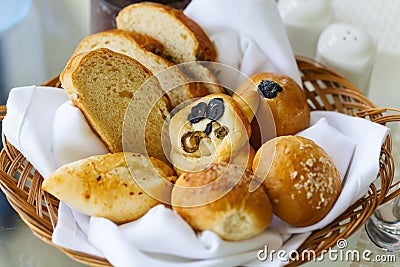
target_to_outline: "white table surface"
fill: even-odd
[[[89,0],[32,0],[33,5],[26,19],[2,36],[0,42],[5,64],[4,70],[6,74],[3,83],[4,87],[9,89],[16,86],[31,84],[38,84],[58,74],[81,39],[89,33]],[[400,1],[384,0],[332,0],[335,21],[353,23],[367,29],[378,41],[378,52],[374,69],[372,74],[368,97],[378,106],[383,107],[395,107],[400,108],[400,44],[400,27],[398,21],[400,17]],[[82,266],[54,248],[46,244],[34,236],[27,227],[19,218],[15,217],[13,225],[0,221],[0,267],[51,266]],[[371,244],[362,228],[347,240],[347,249],[373,249],[375,254],[385,254],[378,250]],[[327,258],[323,261],[323,266],[399,266],[400,262],[399,254],[397,253],[397,263],[387,263],[332,261]],[[400,157],[400,127],[394,126],[394,145],[396,158]],[[304,266],[321,265],[313,262]]]

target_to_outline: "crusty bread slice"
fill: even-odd
[[[180,10],[169,7],[161,4],[149,2],[138,3],[127,6],[120,11],[116,19],[117,28],[128,31],[141,33],[151,37],[163,44],[165,49],[161,51],[161,55],[176,64],[192,62],[192,66],[185,66],[185,73],[191,77],[196,81],[203,81],[203,83],[195,83],[202,86],[210,93],[225,93],[224,89],[220,86],[214,74],[207,68],[198,63],[193,63],[196,61],[215,61],[217,56],[216,50],[212,42],[200,26],[194,21],[188,17]]]
[[[161,139],[163,124],[169,113],[170,104],[168,98],[166,98],[155,76],[139,62],[130,57],[105,48],[100,48],[86,53],[82,53],[72,57],[60,76],[62,86],[68,94],[71,100],[82,112],[91,126],[104,142],[111,152],[129,151],[144,154],[165,160]]]
[[[172,8],[168,6],[156,3],[146,2],[129,5],[122,9],[119,13],[116,19],[117,28],[136,32],[150,36],[161,42],[165,47],[165,53],[170,57],[173,62],[178,63],[196,61],[215,61],[217,53],[211,41],[203,30],[198,24],[188,17],[180,10]]]
[[[229,162],[246,145],[248,153],[245,156],[249,155],[249,150],[248,141],[251,134],[251,129],[249,123],[235,101],[230,96],[223,94],[210,94],[188,105],[173,115],[169,123],[169,135],[171,144],[170,155],[170,159],[178,173],[197,171],[216,162]],[[215,112],[220,112],[220,116],[216,119],[211,116]],[[199,111],[200,116],[196,119],[190,117]]]
[[[163,51],[163,45],[154,39],[148,36],[132,32],[115,29],[109,31],[101,32],[91,35],[82,40],[74,52],[75,55],[84,52],[90,51],[99,48],[107,48],[117,52],[125,54],[137,60],[149,69],[158,79],[163,89],[168,95],[170,99],[172,108],[187,100],[205,95],[209,92],[201,86],[195,83],[190,83],[187,77],[171,62],[162,57],[151,52],[158,52]]]
[[[171,167],[159,160],[134,153],[115,153],[95,156],[84,159],[62,166],[45,179],[42,185],[42,189],[87,215],[103,217],[107,218],[117,223],[124,223],[137,219],[143,215],[152,207],[160,203],[170,203],[170,197],[172,186],[171,182],[176,181],[176,175]]]

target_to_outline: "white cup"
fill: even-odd
[[[318,41],[316,60],[337,72],[349,81],[366,95],[368,94],[368,90],[371,74],[375,60],[376,48],[374,40],[366,31],[354,25],[341,23],[335,23],[330,25],[322,32]]]
[[[277,6],[291,44],[294,53],[298,55],[308,56],[309,57],[314,58],[317,44],[320,33],[331,23],[332,13],[330,1],[326,0],[279,0]]]

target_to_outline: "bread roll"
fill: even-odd
[[[311,140],[300,136],[281,136],[273,139],[267,142],[257,151],[253,164],[253,170],[256,175],[264,179],[263,183],[270,198],[274,213],[284,221],[294,226],[302,227],[312,225],[323,219],[333,206],[337,199],[341,191],[341,182],[339,173],[333,161],[327,153],[319,146]]]
[[[171,146],[170,160],[179,173],[190,171],[197,171],[208,166],[212,163],[217,162],[228,162],[248,141],[251,132],[249,124],[234,100],[230,96],[222,94],[212,94],[201,98],[180,110],[171,118],[169,125],[169,135]],[[200,117],[196,118],[197,114]]]
[[[45,179],[42,185],[43,190],[53,195],[60,200],[65,202],[76,209],[87,215],[103,217],[111,220],[117,223],[125,223],[139,218],[145,214],[150,208],[158,204],[165,202],[169,203],[172,185],[176,178],[174,171],[167,165],[161,161],[154,158],[148,158],[139,154],[122,153],[108,154],[95,156],[84,159],[62,166]]]
[[[248,145],[244,145],[233,157],[229,163],[241,166],[245,166],[246,170],[252,170],[252,166],[254,159],[255,155],[255,151],[251,145],[249,143]]]
[[[145,66],[136,60],[130,57],[105,48],[100,48],[95,50],[79,54],[71,58],[67,65],[60,75],[62,86],[75,106],[81,110],[89,124],[102,140],[110,151],[114,153],[125,151],[134,152],[155,157],[162,160],[166,160],[162,142],[162,135],[163,123],[169,115],[170,103],[160,86],[159,82]]]
[[[196,230],[210,230],[215,232],[223,239],[231,241],[237,241],[253,237],[265,230],[270,224],[272,217],[272,208],[268,197],[261,186],[253,192],[249,192],[249,186],[251,181],[254,177],[252,173],[237,165],[225,163],[218,163],[213,165],[209,168],[200,172],[182,174],[178,179],[173,189],[172,194],[171,201],[173,209],[179,214]]]
[[[250,77],[250,80],[244,81],[234,93],[243,98],[245,102],[249,104],[252,110],[257,110],[255,117],[259,120],[258,124],[261,128],[265,128],[262,121],[266,113],[272,113],[275,125],[276,136],[289,135],[295,134],[309,126],[310,122],[310,111],[304,91],[301,88],[293,79],[286,75],[262,72],[264,73],[258,73]],[[265,102],[267,105],[258,104],[253,100],[248,98],[253,96],[248,91],[258,91],[261,102]],[[267,129],[260,129],[262,135],[264,130],[271,131]],[[262,142],[268,141],[266,138],[262,138]],[[265,135],[271,136],[267,132]]]

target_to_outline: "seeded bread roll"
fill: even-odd
[[[252,122],[252,127],[255,132],[260,132],[258,138],[262,140],[253,140],[257,136],[252,137],[252,143],[256,149],[271,137],[271,131],[265,124],[272,116],[275,124],[275,136],[292,135],[297,133],[309,127],[310,123],[310,111],[304,91],[301,88],[293,79],[285,75],[264,72],[258,73],[250,77],[250,80],[245,81],[235,90],[236,98],[241,98],[248,106],[246,110],[246,117],[250,118],[254,117],[254,111],[256,109],[255,118]],[[258,92],[260,99],[259,103],[254,100],[254,95],[249,92]],[[256,129],[258,127],[261,129]]]
[[[172,117],[169,123],[169,135],[171,147],[170,159],[178,173],[190,171],[197,171],[206,167],[215,162],[229,162],[234,155],[247,144],[251,132],[250,125],[235,102],[230,96],[222,94],[212,94],[199,99],[180,110]]]
[[[42,185],[42,189],[87,215],[96,216],[107,218],[117,223],[125,223],[140,218],[152,207],[163,202],[170,203],[170,197],[172,184],[177,178],[172,168],[161,161],[154,158],[149,158],[139,154],[121,153],[108,154],[90,157],[62,166],[45,179]]]
[[[81,53],[86,52],[100,48],[107,48],[120,53],[125,54],[137,60],[150,70],[153,74],[157,76],[163,90],[168,94],[172,107],[174,107],[190,99],[207,95],[209,91],[195,83],[190,83],[188,79],[179,68],[175,67],[173,63],[158,55],[153,53],[163,51],[163,45],[151,37],[132,32],[115,29],[109,31],[101,32],[91,35],[82,40],[75,51],[74,55]]]
[[[173,189],[172,194],[171,201],[173,209],[179,214],[196,230],[210,230],[215,232],[223,239],[231,241],[237,241],[253,237],[265,230],[270,224],[272,217],[272,208],[268,197],[261,186],[253,192],[249,192],[249,184],[255,176],[250,172],[245,170],[237,165],[225,163],[219,163],[213,165],[209,168],[200,172],[182,174],[178,179]]]
[[[60,75],[62,86],[75,106],[81,110],[89,124],[104,142],[109,150],[114,153],[124,151],[135,152],[151,156],[165,161],[166,157],[164,153],[161,135],[164,121],[169,115],[170,101],[165,97],[158,81],[149,70],[136,60],[130,57],[105,48],[100,48],[95,50],[79,54],[71,58],[67,65]]]
[[[323,219],[333,206],[337,199],[341,191],[341,182],[339,173],[333,161],[327,153],[319,146],[311,140],[303,137],[295,136],[281,136],[273,139],[267,142],[257,151],[253,164],[253,170],[256,175],[264,179],[263,183],[270,198],[274,213],[284,221],[294,226],[302,227],[312,225]]]

